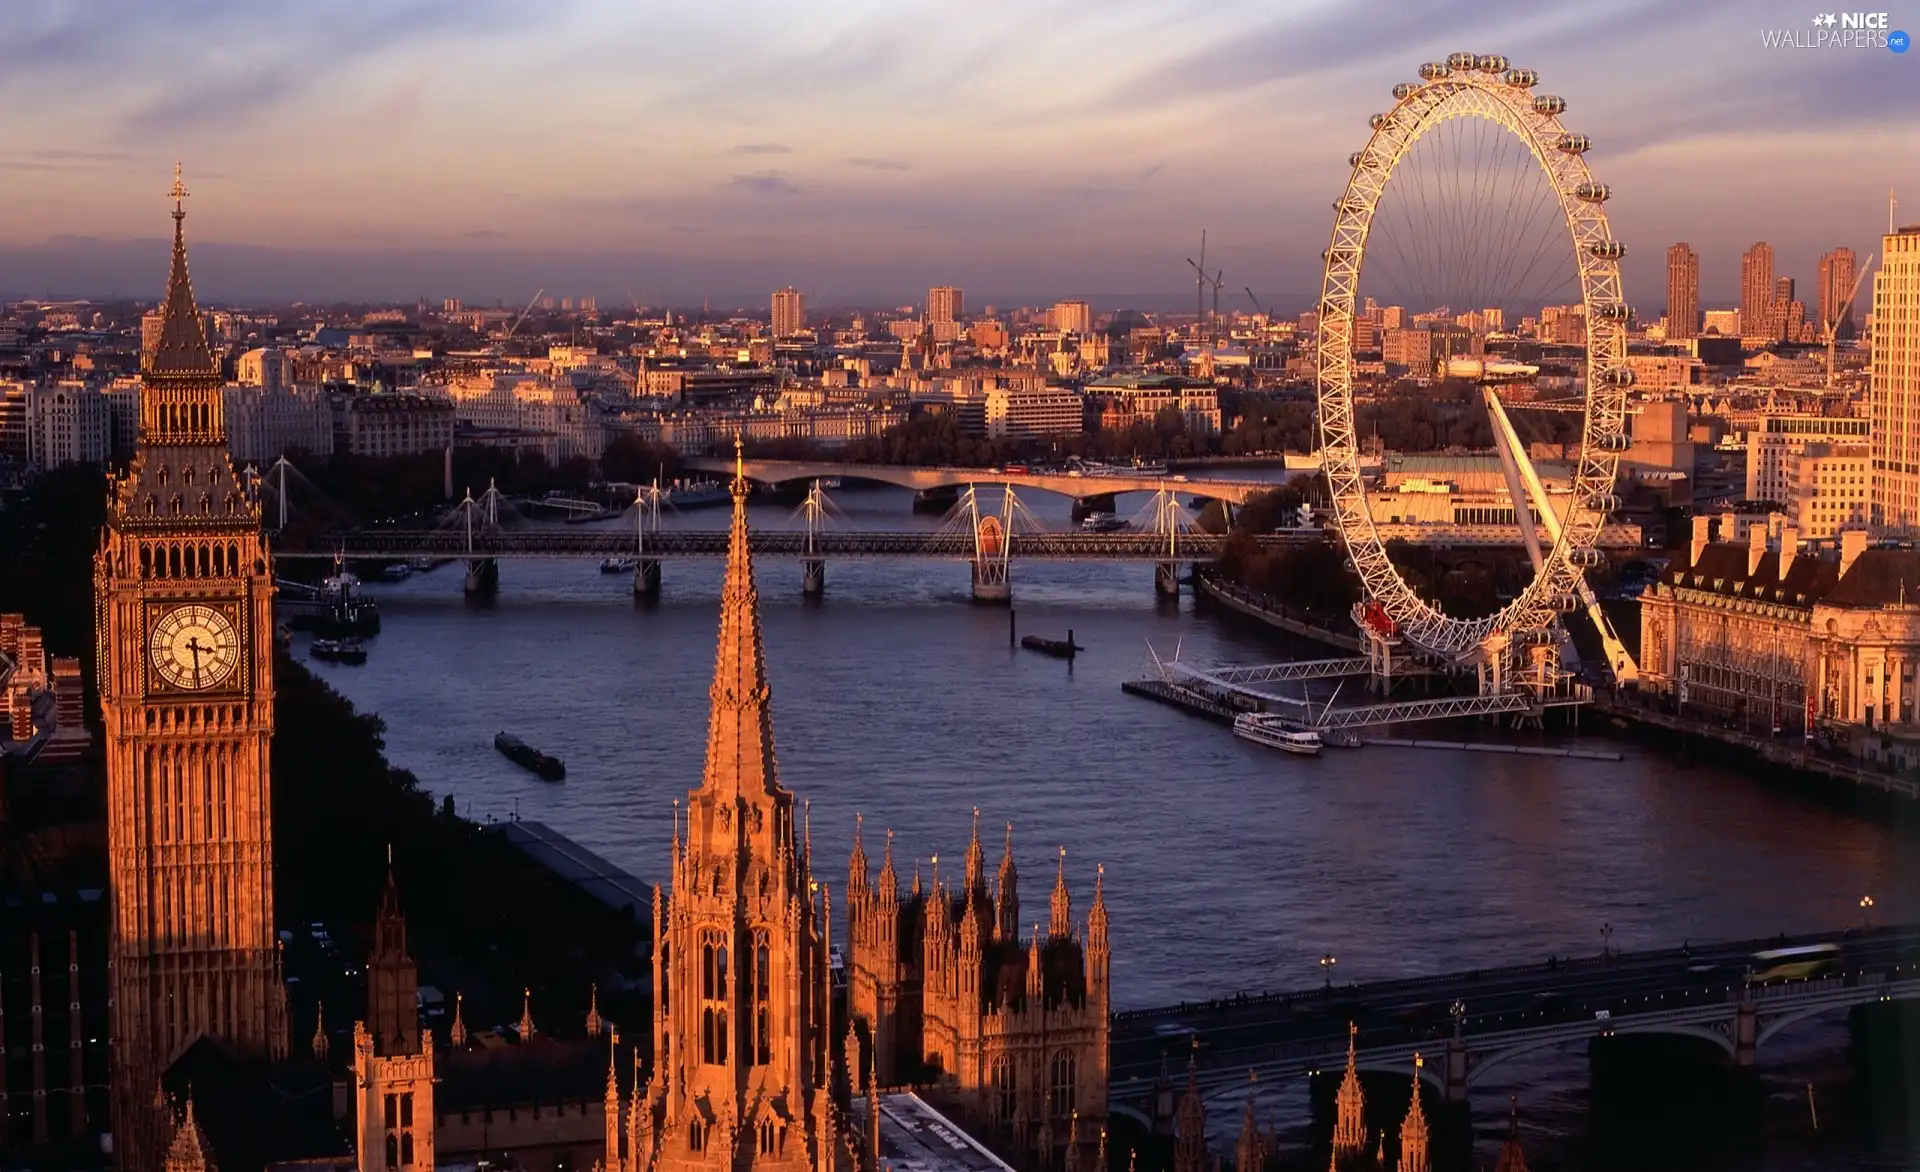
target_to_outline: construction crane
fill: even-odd
[[[1253,305],[1257,313],[1271,321],[1271,317],[1267,312],[1260,304],[1249,285],[1243,289]]]
[[[544,288],[540,288],[532,297],[525,308],[512,323],[508,332],[503,338],[503,342],[511,340],[520,326],[531,312],[535,305],[544,293]]]
[[[1847,319],[1864,277],[1875,260],[1874,254],[1869,254],[1868,258],[1856,273],[1852,286],[1844,300],[1834,308],[1831,320],[1823,322],[1822,326],[1826,357],[1825,389],[1830,392],[1834,388],[1836,363],[1836,338],[1838,325]]]
[[[1187,257],[1187,262],[1196,272],[1196,337],[1207,324],[1205,306],[1205,290],[1209,281],[1205,267],[1207,231],[1203,228],[1199,262]]]

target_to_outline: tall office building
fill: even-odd
[[[927,304],[927,318],[930,323],[958,323],[963,318],[963,289],[946,285],[929,289]]]
[[[1092,326],[1092,314],[1089,304],[1082,300],[1067,300],[1055,304],[1049,312],[1050,323],[1055,330],[1080,335],[1090,334]]]
[[[1689,245],[1683,242],[1670,246],[1667,257],[1667,338],[1671,341],[1687,340],[1697,336],[1699,331],[1699,258]]]
[[[1881,264],[1874,281],[1870,411],[1870,444],[1872,485],[1871,516],[1877,526],[1906,531],[1920,524],[1920,224],[1908,225],[1885,237]]]
[[[787,337],[798,333],[806,327],[804,295],[790,285],[775,292],[771,300],[771,332],[774,337]]]
[[[1740,295],[1741,331],[1745,336],[1756,336],[1766,332],[1772,319],[1772,305],[1774,297],[1774,255],[1771,246],[1764,242],[1757,242],[1742,255]]]
[[[1853,250],[1842,246],[1821,256],[1818,271],[1818,325],[1823,341],[1828,325],[1835,325],[1835,338],[1852,339],[1855,335],[1852,307],[1848,300],[1855,283],[1857,258]]]

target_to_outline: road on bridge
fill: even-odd
[[[468,533],[459,527],[424,530],[374,528],[341,532],[309,539],[304,548],[275,547],[275,557],[454,558],[555,558],[633,556],[673,558],[726,556],[729,539],[727,531],[665,530],[647,533],[640,549],[631,530],[605,529],[518,527]],[[1175,535],[1123,531],[1105,533],[1067,532],[1015,533],[1008,544],[1013,560],[1036,559],[1094,561],[1187,562],[1209,561],[1217,555],[1222,538],[1192,530]],[[830,531],[809,535],[803,531],[752,529],[748,541],[757,557],[892,557],[971,561],[977,549],[970,533]],[[1259,537],[1262,547],[1277,548],[1321,540],[1319,534],[1281,534]]]
[[[1271,995],[1248,996],[1115,1014],[1111,1038],[1111,1084],[1114,1101],[1124,1102],[1148,1091],[1166,1063],[1177,1069],[1191,1051],[1200,1070],[1203,1091],[1244,1086],[1248,1068],[1287,1059],[1306,1059],[1308,1067],[1338,1063],[1344,1056],[1350,1020],[1358,1028],[1361,1052],[1431,1042],[1437,1051],[1454,1030],[1451,1009],[1457,1001],[1466,1011],[1461,1023],[1466,1035],[1593,1019],[1599,1011],[1625,1022],[1633,1013],[1738,997],[1752,952],[1789,945],[1834,942],[1843,948],[1843,971],[1849,979],[1875,976],[1920,963],[1920,924],[1812,936],[1694,945],[1689,948],[1566,959],[1557,962]]]

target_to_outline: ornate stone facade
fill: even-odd
[[[922,889],[917,873],[910,893],[901,896],[889,838],[878,877],[872,879],[858,829],[849,868],[849,1013],[864,1031],[881,1084],[927,1083],[978,1125],[1035,1167],[1092,1166],[1107,1119],[1110,955],[1102,876],[1098,876],[1084,930],[1075,930],[1062,850],[1045,932],[1037,922],[1023,942],[1010,826],[995,881],[988,885],[976,811],[962,882],[951,889],[940,876],[936,855],[931,889]]]
[[[287,1050],[285,1006],[274,933],[269,749],[273,723],[272,567],[256,504],[239,484],[225,447],[220,371],[210,349],[188,276],[180,198],[187,194],[176,177],[172,268],[157,346],[143,372],[139,444],[128,471],[114,480],[94,569],[99,681],[105,733],[114,998],[115,1129],[121,1166],[148,1170],[161,1165],[172,1127],[154,1108],[160,1073],[197,1038],[209,1037],[243,1058],[279,1059]]]
[[[1920,555],[1908,549],[1869,548],[1864,531],[1843,531],[1838,549],[1803,552],[1794,527],[1753,528],[1746,545],[1708,542],[1702,517],[1686,560],[1678,558],[1642,597],[1641,665],[1643,688],[1672,697],[1688,712],[1726,719],[1757,732],[1805,733],[1810,723],[1838,728],[1906,728],[1916,723],[1915,667],[1920,664]]]

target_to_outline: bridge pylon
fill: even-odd
[[[1190,527],[1188,520],[1178,501],[1176,493],[1167,487],[1155,491],[1154,502],[1154,535],[1165,542],[1166,560],[1157,563],[1155,571],[1155,593],[1162,598],[1177,599],[1180,593],[1182,566],[1179,556],[1179,540],[1183,530]]]
[[[972,597],[975,602],[997,605],[1011,604],[1010,561],[1014,497],[1011,486],[1007,487],[1001,516],[981,511],[976,488],[970,485],[964,494],[960,506],[961,515],[966,518],[973,536],[974,549],[971,561]]]
[[[636,598],[651,599],[657,597],[661,589],[661,563],[658,556],[648,556],[647,537],[649,532],[658,534],[660,526],[660,504],[665,495],[661,489],[657,474],[651,485],[637,489],[634,506],[635,516],[635,543],[633,591]]]
[[[468,489],[460,507],[464,523],[467,569],[462,589],[469,596],[488,598],[498,593],[500,567],[494,558],[476,555],[474,547],[476,528],[482,533],[498,532],[498,504],[501,495],[494,480],[490,480],[486,493],[477,502]]]
[[[802,561],[802,588],[804,597],[818,597],[824,595],[826,586],[825,563],[824,557],[818,553],[818,538],[827,518],[826,500],[821,479],[815,479],[801,507],[806,521],[806,538],[805,551]]]

